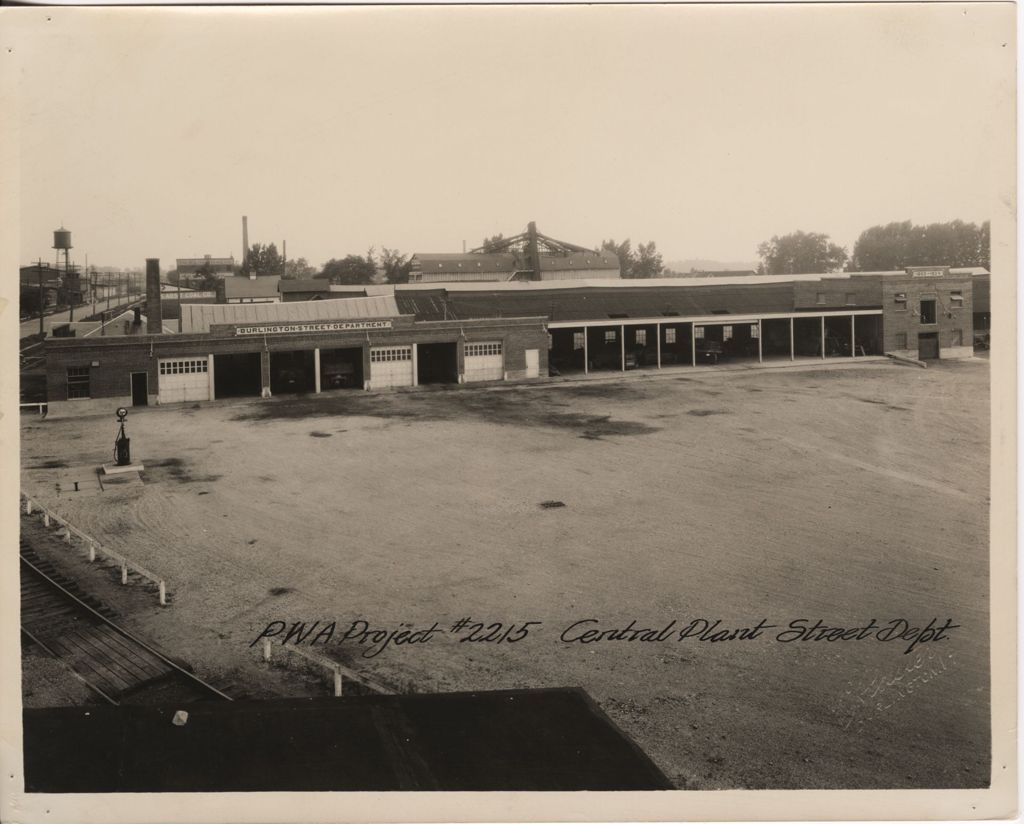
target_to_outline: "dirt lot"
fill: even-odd
[[[213,678],[272,679],[248,644],[268,621],[339,621],[335,641],[355,618],[385,629],[449,626],[459,620],[544,623],[520,644],[461,643],[450,633],[363,659],[349,642],[323,651],[386,683],[420,691],[582,685],[682,788],[977,787],[988,782],[988,363],[974,360],[936,364],[927,370],[885,364],[840,370],[696,374],[539,388],[330,395],[136,411],[128,419],[134,457],[147,465],[141,481],[98,489],[93,468],[110,457],[116,425],[112,417],[25,423],[23,427],[23,484],[87,531],[167,578],[174,604],[161,610],[148,595],[107,587],[132,626]],[[558,636],[572,621],[598,619],[600,628],[685,626],[694,619],[718,620],[728,629],[819,618],[832,627],[852,628],[904,618],[918,627],[934,618],[960,625],[946,641],[923,644],[906,656],[901,642],[776,642],[772,631],[750,640],[562,643]]]

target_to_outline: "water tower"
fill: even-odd
[[[54,231],[54,241],[53,248],[57,250],[59,255],[62,249],[64,253],[65,271],[64,283],[65,281],[65,287],[68,291],[68,299],[70,308],[69,317],[69,321],[73,321],[73,312],[74,300],[78,284],[72,280],[72,275],[69,262],[69,252],[72,247],[71,235],[70,231],[61,226],[61,228]]]

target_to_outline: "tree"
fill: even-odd
[[[897,222],[870,227],[862,232],[854,246],[851,268],[856,271],[877,271],[896,270],[915,265],[946,265],[956,267],[982,266],[988,268],[990,257],[990,224],[986,221],[980,226],[960,220],[916,226],[909,221]]]
[[[831,242],[828,234],[798,231],[784,236],[775,236],[758,246],[758,253],[762,261],[758,270],[760,274],[802,274],[840,271],[849,257],[845,249]]]
[[[347,255],[343,260],[332,259],[325,263],[323,270],[315,277],[328,279],[331,284],[348,285],[373,283],[376,272],[376,268],[373,261],[357,255]]]
[[[196,273],[192,280],[192,287],[200,291],[215,291],[221,279],[212,271],[212,265],[207,261]]]
[[[402,254],[396,249],[390,249],[386,247],[382,247],[380,258],[381,265],[384,270],[387,282],[392,284],[399,283],[407,283],[409,279],[409,273],[411,269],[411,261],[407,255]]]
[[[631,266],[631,277],[638,278],[652,278],[662,276],[664,269],[662,255],[657,252],[655,242],[651,240],[648,244],[638,244],[636,255]]]
[[[494,253],[502,251],[502,245],[504,241],[503,234],[500,233],[484,239],[482,246],[482,251],[485,253]]]
[[[245,262],[242,266],[240,272],[244,276],[248,276],[253,273],[258,276],[268,276],[275,275],[279,276],[283,274],[283,262],[274,242],[266,246],[255,242],[250,249]]]
[[[286,261],[283,277],[287,279],[312,278],[316,276],[319,270],[308,263],[306,259],[304,257],[296,259]]]
[[[612,239],[602,241],[599,247],[601,251],[609,252],[616,255],[619,261],[621,277],[626,278],[632,277],[632,268],[633,256],[631,246],[631,242],[628,238],[621,243],[617,243]]]

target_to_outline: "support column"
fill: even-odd
[[[762,321],[759,319],[757,323],[758,333],[758,357],[759,363],[763,363],[763,346],[762,339],[763,332],[762,325]]]
[[[851,315],[851,358],[856,357],[856,348],[855,325],[855,315]]]
[[[820,332],[821,336],[820,338],[821,358],[823,361],[826,357],[825,336],[825,317],[821,316]]]
[[[270,356],[269,350],[265,349],[260,352],[261,364],[261,398],[271,398],[271,379]]]
[[[662,366],[661,359],[661,344],[662,328],[660,323],[656,324],[657,347],[656,351],[657,357],[657,367],[659,370]]]
[[[315,382],[315,393],[319,394],[321,391],[321,369],[320,350],[318,347],[314,349],[314,360]]]
[[[214,369],[215,367],[214,354],[208,354],[208,367],[209,391],[209,397],[211,401],[216,399],[215,390],[215,374]]]
[[[418,353],[417,344],[413,343],[411,346],[412,362],[412,386],[418,386]]]
[[[691,323],[691,356],[692,366],[695,367],[696,365],[696,339],[695,330],[696,324]]]
[[[620,325],[620,357],[621,371],[625,372],[625,325]]]
[[[583,349],[584,355],[584,370],[585,374],[589,374],[589,360],[588,347],[589,329],[585,326],[583,329],[583,339],[584,345]]]
[[[790,321],[789,337],[790,339],[790,357],[791,361],[795,361],[795,341],[794,328],[795,320],[791,316]]]

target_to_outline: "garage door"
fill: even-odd
[[[209,387],[208,360],[204,357],[191,359],[159,359],[159,403],[163,404],[209,400]]]
[[[502,342],[466,343],[464,361],[465,365],[464,378],[466,382],[481,381],[502,380],[504,376],[504,365]]]
[[[412,346],[398,346],[396,347],[371,347],[370,354],[371,367],[370,372],[370,384],[373,389],[410,386],[414,384],[413,377]]]

